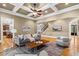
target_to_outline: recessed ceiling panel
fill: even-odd
[[[31,6],[37,8],[41,5],[38,3],[30,3]]]
[[[24,3],[24,5],[22,5],[30,8],[34,8],[37,9],[42,7],[47,4],[45,3],[40,3],[42,4],[38,3]],[[35,4],[35,5],[34,6],[34,4]]]
[[[39,7],[40,8],[44,7],[47,3],[41,3]]]
[[[18,13],[25,15],[29,14],[31,12],[27,12],[26,10],[20,8],[17,12]]]
[[[12,11],[15,6],[8,3],[0,3],[0,8],[1,8]]]
[[[22,5],[28,7],[29,5],[29,3],[25,3]]]
[[[60,3],[56,5],[54,6],[56,6],[58,10],[60,10],[73,6],[79,4],[79,3],[70,3],[66,4],[64,3]]]
[[[50,8],[49,8],[45,10],[44,9],[43,15],[49,14],[54,12],[55,11]]]

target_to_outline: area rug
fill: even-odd
[[[16,48],[9,48],[4,51],[3,55],[6,56],[18,56],[16,55],[21,56],[21,55],[24,56],[22,55],[27,56],[34,56],[38,55],[38,53],[42,51],[43,50],[45,50],[43,49],[47,47],[45,47],[43,48],[38,51],[35,52],[37,53],[33,53],[28,50],[28,48],[24,47],[18,47]]]
[[[60,47],[56,45],[56,42],[52,42],[45,44],[49,47],[47,47],[43,50],[40,52],[39,56],[61,56],[61,52],[62,53],[64,48]],[[27,50],[27,48],[23,47],[16,47],[18,48],[13,49],[15,48],[6,49],[4,52],[4,56],[18,56],[16,55],[22,56],[20,55],[24,56],[28,56],[29,55],[30,56],[34,54],[30,54]],[[35,55],[36,57],[36,54]]]
[[[26,49],[28,48],[22,47],[19,47],[15,48],[10,48],[5,50],[3,54],[5,56],[14,56],[18,54],[20,55],[21,54],[29,54],[28,50]]]
[[[50,43],[49,43],[47,48],[45,50],[48,54],[48,56],[61,56],[62,53],[64,48],[62,47],[57,46],[56,43],[57,42],[52,42]]]

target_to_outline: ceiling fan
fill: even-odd
[[[33,12],[33,16],[41,16],[43,12],[42,10],[37,9],[36,5],[37,7],[37,4],[35,3],[33,3],[33,7],[29,9],[33,11],[32,14]]]

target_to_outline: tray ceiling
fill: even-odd
[[[15,14],[14,13],[18,16],[25,17],[23,18],[28,18],[33,20],[37,20],[45,17],[48,15],[52,14],[56,14],[55,13],[63,10],[76,5],[79,5],[78,3],[67,3],[69,4],[62,3],[0,3],[0,12],[3,12],[13,14],[11,13]],[[39,13],[35,16],[34,17],[34,12],[35,12]],[[35,6],[33,5],[35,4]],[[40,12],[37,12],[38,11]],[[38,14],[39,14],[39,15],[38,16]]]

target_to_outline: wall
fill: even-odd
[[[6,21],[6,17],[11,18],[14,20],[14,28],[18,31],[16,32],[17,36],[19,34],[28,34],[26,33],[28,32],[23,32],[22,26],[25,25],[23,26],[28,26],[28,24],[31,28],[30,32],[27,33],[29,33],[34,34],[36,30],[36,22],[32,20],[23,18],[21,17],[15,16],[8,14],[2,13],[0,14]]]
[[[72,20],[70,19],[64,19],[60,20],[57,20],[49,22],[48,21],[49,27],[41,34],[52,36],[68,36],[69,34],[69,22]],[[53,31],[52,28],[54,25],[58,25],[62,26],[62,31]]]
[[[36,25],[35,21],[29,20],[22,18],[18,17],[14,17],[14,28],[17,29],[17,33],[15,34],[25,34],[30,33],[31,34],[35,33],[36,29]],[[23,32],[23,28],[22,27],[25,26],[30,26],[31,29],[30,32]]]

